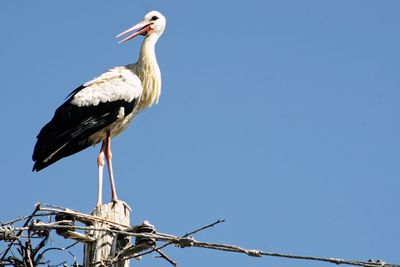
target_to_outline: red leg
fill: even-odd
[[[102,184],[103,178],[104,160],[104,153],[105,155],[106,144],[105,140],[103,140],[99,154],[97,159],[98,169],[98,189],[97,204],[96,206],[98,207],[102,205]]]
[[[107,132],[106,143],[105,153],[108,166],[109,175],[111,188],[111,197],[113,202],[115,202],[118,200],[116,192],[114,178],[112,164],[112,158],[111,145],[111,141],[110,132]]]

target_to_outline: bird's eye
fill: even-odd
[[[153,21],[157,20],[159,17],[155,16],[154,16],[150,19]]]

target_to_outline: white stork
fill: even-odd
[[[104,160],[105,156],[108,167],[111,189],[111,197],[114,202],[118,200],[115,188],[112,165],[111,138],[122,132],[139,112],[158,102],[161,90],[161,73],[156,60],[155,49],[155,44],[164,31],[166,24],[166,19],[162,14],[156,11],[152,11],[145,15],[144,20],[131,28],[118,35],[117,38],[128,33],[136,31],[118,43],[122,43],[139,35],[145,35],[137,63],[113,68],[94,79],[85,83],[73,91],[68,98],[56,111],[51,121],[44,126],[38,135],[32,158],[34,162],[33,171],[39,171],[46,167],[63,158],[74,154],[90,146],[103,142],[97,159],[98,169],[98,192],[97,207],[102,204],[102,187]]]

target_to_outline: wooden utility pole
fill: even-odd
[[[96,239],[94,242],[86,243],[84,247],[84,267],[95,267],[104,266],[106,262],[113,258],[117,253],[129,243],[130,239],[125,236],[120,236],[114,233],[111,233],[107,231],[97,231],[92,230],[87,232],[87,234]],[[117,229],[116,225],[109,224],[105,221],[111,221],[122,226],[129,227],[130,225],[130,209],[128,205],[121,201],[113,202],[97,207],[92,211],[92,215],[98,217],[103,218],[105,222],[98,221],[94,222],[93,227],[94,229],[105,228],[118,230]],[[110,265],[113,267],[129,267],[129,260],[123,260]]]

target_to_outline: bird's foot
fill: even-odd
[[[125,202],[116,198],[114,199],[112,199],[113,206],[119,203],[123,205],[125,209],[128,209],[130,213],[132,210],[129,205]]]

